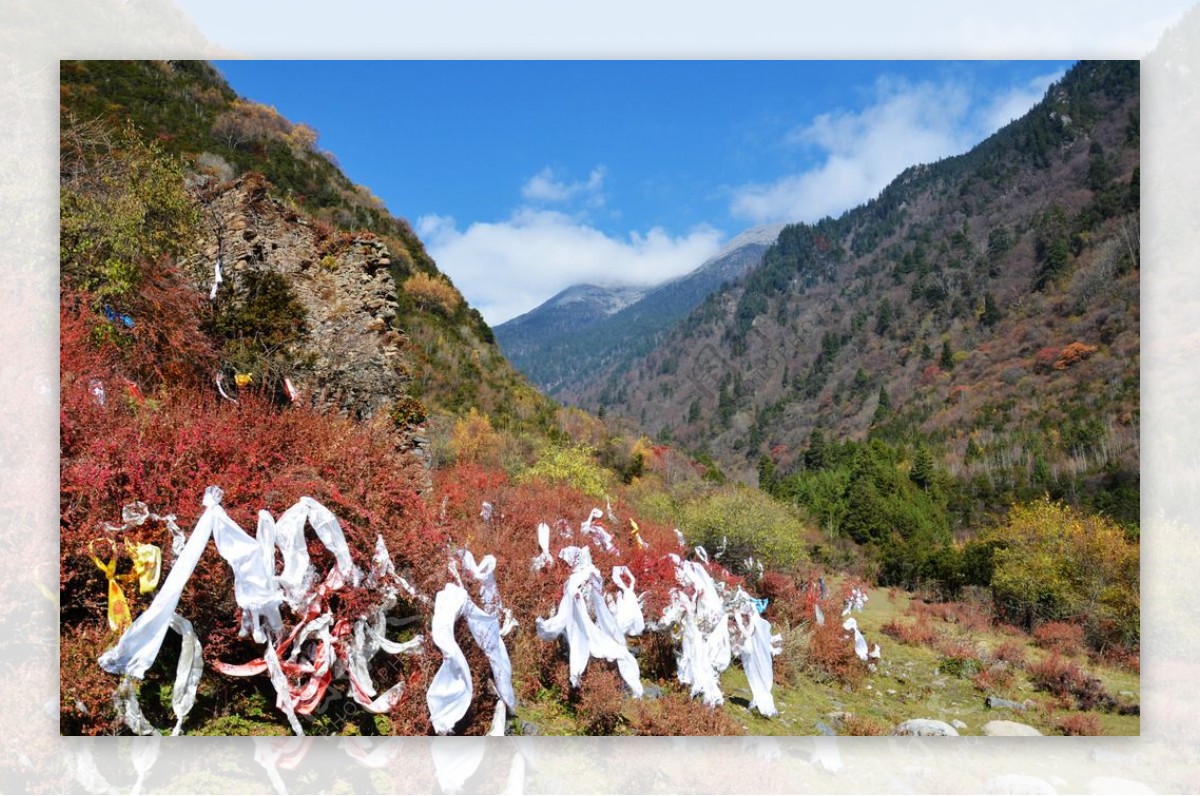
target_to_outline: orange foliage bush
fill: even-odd
[[[914,624],[905,624],[896,619],[890,620],[881,626],[881,632],[903,643],[916,646],[931,646],[937,643],[941,635],[929,625],[928,620],[919,617]]]
[[[1035,644],[1039,647],[1057,652],[1064,655],[1078,655],[1083,651],[1084,643],[1084,630],[1081,626],[1065,622],[1046,622],[1034,628],[1032,634]]]
[[[451,451],[457,460],[476,463],[495,464],[502,446],[502,440],[499,434],[494,430],[489,417],[471,408],[467,416],[457,421],[453,428],[451,438]]]
[[[1077,363],[1085,360],[1089,358],[1098,351],[1098,347],[1085,344],[1081,342],[1073,342],[1065,347],[1053,364],[1054,370],[1063,370]]]
[[[974,686],[983,693],[994,693],[998,691],[1004,691],[1012,687],[1015,677],[1013,670],[1003,663],[998,663],[979,670],[971,679]]]
[[[1020,666],[1025,664],[1026,658],[1026,651],[1024,645],[1013,641],[1005,641],[1000,644],[992,651],[991,656],[994,660]]]
[[[1099,717],[1094,714],[1086,713],[1074,713],[1058,719],[1057,725],[1062,734],[1068,736],[1104,736],[1103,725]]]
[[[915,600],[910,603],[907,612],[919,618],[923,617],[940,619],[945,622],[956,624],[967,630],[975,632],[986,630],[991,624],[991,618],[990,611],[977,603],[969,602],[953,602],[929,603],[919,600]]]
[[[610,663],[594,660],[582,676],[579,688],[573,691],[571,702],[576,715],[588,735],[611,735],[624,720],[622,714],[625,701],[625,694],[622,682]]]
[[[844,717],[839,728],[839,734],[846,736],[882,736],[890,734],[890,728],[868,717],[853,714]]]
[[[724,736],[745,735],[745,730],[730,714],[719,708],[709,708],[700,701],[691,699],[685,694],[669,692],[657,700],[636,700],[631,703],[628,719],[630,731],[638,735],[661,736]]]
[[[805,596],[798,587],[794,578],[774,571],[766,571],[760,579],[755,582],[754,589],[756,596],[769,599],[765,616],[771,621],[794,626],[805,620],[812,620],[812,611]]]
[[[1048,372],[1052,369],[1060,354],[1060,350],[1053,347],[1043,347],[1036,352],[1034,356],[1033,368],[1036,373],[1044,373]]]
[[[459,307],[462,301],[462,297],[457,290],[443,278],[429,275],[423,272],[416,272],[403,283],[403,290],[411,295],[418,305],[426,311],[435,311],[445,315],[452,315]]]
[[[1058,653],[1053,653],[1042,661],[1028,665],[1027,672],[1035,688],[1060,697],[1072,697],[1080,710],[1090,710],[1095,707],[1112,708],[1116,701],[1107,693],[1098,679],[1090,676],[1077,664],[1061,657]]]
[[[852,635],[842,628],[836,617],[827,617],[825,625],[810,625],[806,664],[815,674],[836,680],[841,683],[853,687],[861,683],[866,673],[866,664],[856,656]]]

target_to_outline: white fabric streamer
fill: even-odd
[[[211,301],[215,300],[218,290],[219,285],[223,283],[222,264],[222,259],[218,256],[214,264],[214,280],[210,290],[209,299]]]
[[[612,606],[616,619],[618,627],[623,634],[629,636],[639,636],[644,631],[645,625],[641,602],[634,590],[636,580],[628,566],[614,566],[612,572],[612,580],[620,590]]]
[[[277,707],[284,712],[294,733],[298,736],[306,735],[296,715],[287,678],[283,671],[274,648],[272,644],[267,644],[264,653],[264,659],[269,676],[277,694]]]
[[[700,695],[706,705],[715,706],[723,703],[724,699],[717,678],[717,674],[707,653],[705,640],[697,621],[695,603],[693,599],[677,591],[675,593],[678,606],[682,609],[679,621],[679,638],[681,646],[677,659],[677,677],[680,683],[691,686],[691,697]]]
[[[612,542],[613,536],[602,526],[595,522],[603,517],[603,512],[598,508],[593,508],[588,517],[580,526],[581,533],[586,537],[590,537],[606,552],[614,552],[615,548]]]
[[[176,737],[180,734],[183,722],[194,705],[199,682],[203,672],[204,664],[201,644],[190,621],[175,612],[169,626],[181,635],[182,639],[181,651],[172,696],[172,708],[177,720],[171,735]]]
[[[511,682],[511,663],[501,636],[498,619],[475,605],[461,586],[452,583],[447,585],[436,595],[431,634],[434,642],[443,655],[443,662],[428,689],[426,698],[435,732],[442,735],[449,734],[469,709],[473,691],[471,676],[466,659],[454,636],[454,627],[459,617],[466,618],[471,635],[489,659],[495,684],[500,697],[510,709],[515,710],[516,701]]]
[[[488,733],[489,736],[503,737],[505,734],[505,728],[507,716],[506,706],[502,700],[498,699],[495,705],[492,723]]]
[[[444,793],[460,793],[468,779],[476,773],[484,758],[488,742],[482,738],[465,738],[452,741],[434,738],[430,742],[430,752],[440,790]]]
[[[485,555],[477,564],[470,550],[462,550],[459,556],[470,574],[480,585],[480,604],[484,611],[501,619],[500,636],[506,636],[519,624],[510,610],[504,606],[499,594],[495,576],[496,560],[492,554]]]
[[[846,616],[850,615],[852,611],[862,612],[868,599],[869,599],[865,592],[859,587],[854,587],[850,595],[846,601],[842,612],[842,616]]]
[[[113,697],[114,709],[121,718],[124,724],[136,735],[142,736],[159,735],[159,731],[147,720],[141,710],[137,697],[134,685],[130,677],[126,676],[121,679]]]
[[[782,641],[779,636],[772,636],[770,625],[750,604],[743,603],[742,609],[735,612],[734,617],[742,637],[740,644],[742,665],[747,677],[753,698],[750,707],[755,708],[765,717],[779,715],[772,696],[773,680],[773,657],[783,650],[773,642]]]
[[[206,547],[220,516],[232,524],[219,506],[221,491],[215,487],[208,487],[203,500],[206,508],[178,558],[151,604],[123,634],[116,645],[100,656],[99,663],[105,671],[141,679],[156,658],[184,588]]]
[[[556,614],[548,619],[536,618],[537,633],[542,640],[551,641],[564,634],[568,642],[570,683],[576,688],[591,656],[616,662],[620,675],[635,697],[641,697],[643,690],[637,661],[625,645],[624,639],[602,596],[600,572],[592,563],[589,548],[566,547],[560,553],[560,558],[574,567],[563,588],[563,594]],[[589,601],[598,616],[595,622],[589,614]]]
[[[541,551],[537,556],[532,559],[531,565],[531,569],[535,571],[539,571],[547,567],[553,567],[554,561],[549,550],[550,527],[544,522],[538,524],[537,531],[537,535],[538,545]]]
[[[860,660],[866,661],[868,657],[868,646],[864,636],[859,629],[855,620],[852,616],[843,623],[843,628],[853,632],[855,653]]]

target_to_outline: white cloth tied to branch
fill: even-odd
[[[454,627],[459,617],[465,618],[472,636],[488,658],[497,692],[509,710],[515,710],[516,699],[512,687],[512,669],[507,650],[501,637],[498,619],[474,604],[464,588],[454,583],[448,583],[435,597],[431,633],[432,639],[443,655],[443,662],[428,689],[426,698],[435,732],[442,735],[448,734],[467,712],[473,695],[473,687],[468,663],[454,636]]]
[[[768,717],[779,715],[772,696],[773,680],[773,657],[782,651],[782,636],[771,634],[770,624],[747,602],[743,602],[733,614],[740,636],[738,643],[742,664],[748,680],[752,696],[751,708],[757,708],[761,715]]]
[[[504,607],[499,594],[495,576],[496,560],[492,554],[485,555],[477,564],[471,551],[463,549],[460,553],[460,559],[473,578],[479,583],[481,608],[488,613],[502,619],[500,634],[506,637],[518,624],[510,610]]]
[[[222,259],[219,255],[214,264],[214,277],[209,296],[210,301],[215,300],[220,285],[223,281],[222,264]]]
[[[645,625],[641,601],[635,593],[636,580],[628,566],[614,566],[612,572],[612,580],[617,586],[619,591],[611,607],[616,619],[617,626],[624,635],[631,636],[639,636],[644,631]]]
[[[842,616],[846,616],[850,615],[852,611],[862,612],[868,599],[867,593],[859,587],[854,587],[851,593],[847,598],[843,608]]]
[[[547,567],[551,567],[555,564],[553,558],[549,550],[550,528],[546,523],[542,522],[537,526],[537,535],[538,545],[541,552],[531,560],[531,569],[535,571],[539,571]]]
[[[172,708],[177,720],[171,735],[176,736],[180,734],[183,722],[194,704],[198,686],[203,670],[202,648],[191,623],[177,613],[172,616],[169,627],[179,633],[182,639],[180,658],[177,664],[176,677],[172,694]],[[137,688],[132,677],[124,675],[114,693],[114,706],[123,723],[135,734],[144,736],[161,734],[146,718],[140,708],[136,693]]]
[[[218,665],[223,673],[243,677],[267,672],[278,694],[278,704],[296,733],[303,734],[296,713],[309,714],[320,703],[335,670],[350,675],[352,697],[370,711],[384,712],[393,708],[402,691],[399,684],[378,697],[366,665],[379,650],[393,654],[412,651],[421,643],[420,636],[404,645],[386,640],[384,612],[395,603],[397,588],[383,582],[395,574],[382,538],[378,538],[370,577],[384,588],[385,600],[372,616],[340,622],[336,628],[325,604],[330,593],[361,580],[362,572],[354,565],[340,524],[329,510],[311,498],[303,497],[276,521],[266,511],[260,512],[257,537],[251,537],[229,518],[220,504],[222,493],[218,487],[208,487],[204,497],[205,510],[152,603],[124,633],[115,646],[101,655],[99,662],[105,671],[140,680],[156,658],[169,626],[184,636],[172,706],[177,716],[176,734],[192,705],[203,668],[201,649],[190,623],[175,613],[181,595],[211,537],[233,571],[235,598],[242,615],[242,635],[251,634],[266,647],[261,660],[238,666]],[[317,588],[304,537],[305,523],[311,524],[318,537],[334,556],[336,565]],[[277,641],[283,629],[279,608],[285,597],[303,619],[282,643]],[[149,516],[143,505],[133,504],[126,513],[125,522],[139,524]],[[275,548],[281,550],[285,571],[275,575]],[[308,677],[300,687],[293,689],[288,679],[289,673]],[[316,651],[300,659],[301,651],[311,638]],[[285,663],[278,656],[291,645],[293,651]]]
[[[619,674],[636,698],[641,697],[643,690],[637,661],[627,647],[617,621],[604,600],[599,570],[593,565],[589,548],[568,547],[560,551],[559,557],[574,568],[563,587],[563,594],[557,612],[548,619],[536,618],[538,636],[545,641],[551,641],[565,634],[568,643],[570,683],[577,687],[590,658],[594,657],[616,662]],[[596,620],[592,619],[590,610],[595,610]]]
[[[175,612],[170,623],[171,628],[180,634],[182,638],[181,650],[172,695],[172,709],[177,718],[176,724],[171,734],[176,737],[180,734],[183,722],[194,705],[199,682],[203,672],[204,664],[201,644],[190,621]]]
[[[866,661],[868,657],[868,646],[864,636],[859,629],[855,620],[852,616],[843,623],[843,628],[853,632],[853,641],[856,655],[861,660]]]
[[[326,507],[309,497],[303,497],[276,521],[265,511],[260,512],[258,536],[265,557],[269,559],[272,572],[274,572],[274,556],[272,545],[278,547],[283,560],[283,570],[276,578],[293,610],[301,609],[315,579],[316,574],[312,569],[305,539],[306,522],[312,526],[318,537],[334,556],[338,571],[353,585],[357,585],[360,574],[354,565],[342,530],[336,518]]]
[[[141,679],[156,658],[183,591],[211,537],[215,537],[219,552],[230,564],[234,571],[236,600],[243,613],[243,630],[251,627],[257,640],[264,641],[263,624],[276,633],[283,627],[279,612],[282,595],[256,541],[233,522],[219,505],[223,492],[217,487],[209,487],[203,496],[206,509],[152,603],[123,634],[116,645],[100,656],[99,663],[105,671]]]
[[[593,508],[588,517],[580,526],[581,533],[586,537],[590,537],[606,552],[614,552],[615,548],[612,542],[613,537],[604,527],[596,522],[603,517],[603,512],[598,508]]]

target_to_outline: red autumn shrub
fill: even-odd
[[[1003,692],[1011,688],[1015,680],[1015,676],[1011,666],[1003,663],[994,663],[984,668],[979,669],[971,679],[973,684],[979,691],[991,694],[999,691]]]
[[[118,679],[99,670],[94,658],[116,638],[97,639],[106,627],[106,583],[87,553],[93,539],[107,556],[112,548],[104,523],[120,523],[122,505],[141,500],[156,514],[175,514],[184,533],[189,533],[202,511],[201,498],[207,485],[222,487],[226,511],[248,532],[254,532],[257,512],[264,508],[276,516],[306,494],[326,505],[339,519],[354,557],[361,567],[368,565],[378,535],[383,537],[398,569],[426,591],[439,585],[427,562],[441,558],[445,543],[419,494],[424,479],[419,467],[397,448],[383,425],[360,425],[295,406],[282,410],[249,393],[237,405],[221,400],[205,379],[187,380],[188,361],[161,360],[147,370],[133,373],[143,378],[144,401],[128,396],[122,388],[130,364],[125,355],[142,343],[96,340],[84,303],[66,303],[63,312],[61,403],[61,660],[65,678],[92,689],[76,699],[89,709],[77,712],[74,699],[64,713],[75,732],[106,732],[113,717],[109,699]],[[206,659],[242,662],[259,656],[262,648],[237,637],[239,622],[229,567],[211,546],[201,559],[178,607],[181,614],[191,620],[203,641]],[[152,521],[122,533],[122,540],[158,544],[169,568],[171,537],[163,524]],[[334,612],[346,618],[368,607],[371,595],[349,589]],[[204,681],[217,704],[241,686],[211,672]],[[399,679],[419,666],[410,662],[390,664],[380,659],[380,681]],[[327,550],[310,534],[309,552],[318,568],[333,564]],[[135,616],[149,604],[150,598],[125,590]],[[131,562],[118,544],[118,572],[128,572]],[[154,349],[173,346],[168,335],[145,344]],[[147,677],[175,664],[165,655]]]
[[[977,603],[971,602],[952,602],[930,603],[919,600],[913,600],[910,604],[907,612],[918,617],[936,618],[948,623],[956,624],[967,630],[975,632],[987,629],[991,623],[991,616],[987,609]]]
[[[835,680],[845,685],[856,686],[862,681],[866,673],[866,664],[855,655],[853,635],[844,629],[835,617],[828,617],[824,625],[811,625],[808,634],[808,647],[806,657],[806,667],[818,678]]]
[[[889,620],[881,626],[881,632],[903,643],[916,646],[932,646],[937,643],[940,638],[940,634],[930,626],[926,619],[920,616],[914,624],[905,624],[896,619]]]
[[[890,728],[866,716],[851,714],[843,718],[838,729],[841,736],[884,736],[890,733]]]
[[[1055,696],[1073,698],[1079,710],[1090,710],[1095,707],[1110,708],[1115,706],[1115,701],[1105,690],[1100,680],[1089,675],[1075,662],[1061,657],[1058,653],[1053,653],[1042,661],[1028,665],[1027,671],[1035,689],[1045,691]]]
[[[1089,358],[1099,350],[1098,347],[1089,345],[1076,341],[1066,346],[1062,351],[1053,365],[1054,370],[1064,370],[1073,365]]]
[[[1032,634],[1036,646],[1065,655],[1079,655],[1084,649],[1084,628],[1079,625],[1063,622],[1046,622],[1034,628]]]
[[[1036,352],[1034,356],[1033,368],[1036,373],[1048,373],[1053,367],[1060,354],[1060,350],[1053,347],[1043,347]]]
[[[575,715],[587,735],[611,735],[624,720],[622,714],[625,702],[624,687],[612,664],[604,661],[592,661],[581,678],[579,688],[572,691],[571,702]]]
[[[1088,650],[1088,656],[1090,660],[1104,663],[1108,665],[1126,669],[1135,673],[1140,673],[1140,647],[1129,647],[1119,644],[1114,644],[1104,647],[1101,651]]]
[[[1104,736],[1103,725],[1098,715],[1087,713],[1073,713],[1066,716],[1060,717],[1057,722],[1058,729],[1066,736]]]
[[[806,594],[799,589],[794,578],[768,569],[754,585],[755,596],[769,599],[765,615],[772,622],[795,626],[806,620],[811,620],[813,614]]]
[[[994,660],[1011,664],[1018,666],[1024,665],[1026,660],[1026,650],[1024,645],[1014,641],[1003,641],[992,651],[991,655]]]
[[[628,709],[628,721],[630,730],[637,735],[662,736],[725,736],[744,735],[745,731],[731,715],[721,708],[711,708],[704,705],[702,701],[690,699],[687,695],[668,690],[661,698],[654,700],[633,700]]]

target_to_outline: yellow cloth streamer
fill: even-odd
[[[90,556],[96,565],[104,574],[108,583],[108,605],[107,618],[110,629],[116,632],[123,632],[132,622],[131,612],[123,590],[116,574],[118,559],[115,555],[107,564],[91,552],[91,545],[89,545]]]
[[[631,527],[630,535],[632,536],[639,549],[643,549],[647,547],[646,543],[642,539],[640,535],[640,529],[638,523],[632,518],[629,519]]]
[[[160,548],[151,544],[135,544],[126,540],[126,548],[133,561],[133,571],[130,577],[138,580],[140,594],[148,594],[157,587],[160,579],[161,571],[162,554]]]

